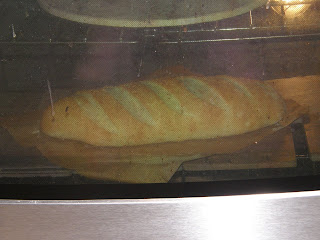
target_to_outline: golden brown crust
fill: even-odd
[[[205,77],[195,76],[184,76],[186,77],[165,78],[131,83],[113,88],[108,88],[84,91],[63,99],[54,104],[55,117],[52,117],[50,107],[44,112],[41,123],[41,131],[49,136],[64,139],[73,139],[97,146],[130,146],[166,142],[178,142],[195,139],[207,139],[219,137],[236,135],[252,131],[275,124],[283,118],[285,113],[284,103],[277,93],[270,87],[257,80],[238,79],[226,76]]]

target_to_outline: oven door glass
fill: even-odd
[[[320,2],[316,0],[263,0],[212,1],[196,0],[174,1],[126,1],[90,0],[86,1],[64,0],[5,0],[0,3],[0,184],[61,184],[176,183],[281,178],[319,175],[320,169],[320,8]]]

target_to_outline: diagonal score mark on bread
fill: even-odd
[[[184,114],[184,110],[179,100],[169,91],[164,87],[157,83],[150,81],[143,81],[140,83],[146,86],[151,90],[165,103],[167,107],[176,112],[180,114]]]
[[[237,91],[242,94],[249,100],[248,103],[249,104],[248,107],[253,107],[258,113],[260,117],[263,117],[263,113],[260,110],[259,102],[257,101],[255,101],[255,97],[251,92],[244,84],[243,82],[236,79],[230,76],[228,76],[222,75],[224,76],[219,76],[218,79],[222,79],[224,81],[228,83]],[[237,116],[241,116],[241,112],[236,112]],[[247,121],[246,125],[250,124]]]
[[[238,81],[237,81],[231,77],[227,76],[220,76],[220,78],[229,83],[233,85],[235,88],[236,89],[240,92],[247,96],[248,98],[252,98],[253,96],[250,91],[249,91],[247,87],[246,87]]]
[[[122,87],[106,87],[102,89],[104,91],[110,95],[120,103],[131,115],[140,121],[149,125],[155,125],[155,121],[152,117],[148,110],[144,107],[140,101],[128,91]]]
[[[267,96],[271,96],[272,99],[276,102],[277,102],[282,105],[282,109],[283,108],[285,112],[286,110],[286,105],[282,98],[280,96],[272,87],[267,84],[262,83],[258,81],[257,84],[257,86],[261,88],[262,90],[263,88],[263,90]]]
[[[93,96],[91,93],[87,92],[78,92],[75,96],[75,100],[78,105],[81,109],[86,115],[89,118],[93,121],[99,126],[108,131],[112,133],[117,133],[118,131],[117,129],[102,107],[99,103]],[[86,100],[85,102],[83,99],[84,97]]]
[[[231,110],[229,105],[228,104],[218,91],[213,88],[204,82],[200,80],[194,78],[188,77],[184,77],[180,79],[183,83],[187,90],[202,100],[208,103],[228,112]]]
[[[274,100],[281,100],[280,96],[277,93],[272,87],[267,84],[264,84],[260,82],[257,82],[257,85],[266,91],[266,94],[271,96]]]

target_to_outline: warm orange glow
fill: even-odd
[[[302,14],[309,8],[310,4],[304,4],[305,0],[279,0],[277,1],[284,4],[284,9],[285,17],[288,18],[293,18],[298,16]],[[281,6],[275,6],[273,7],[272,7],[278,14],[282,14]],[[299,4],[300,3],[302,4]],[[287,4],[289,5],[286,5]]]

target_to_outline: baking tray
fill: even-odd
[[[128,27],[132,28],[145,27],[158,27],[186,25],[214,21],[239,15],[266,4],[266,0],[178,0],[163,0],[159,1],[155,0],[88,0],[84,1],[70,0],[38,0],[40,6],[48,12],[56,16],[66,19],[78,22],[99,25],[118,27]]]

